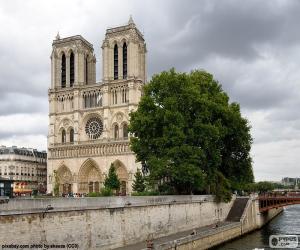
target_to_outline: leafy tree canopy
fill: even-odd
[[[163,72],[154,76],[148,85],[144,85],[144,93],[139,104],[138,109],[130,114],[131,120],[129,131],[135,136],[131,138],[131,147],[137,156],[137,160],[142,162],[144,170],[149,171],[149,176],[159,184],[166,183],[173,188],[175,193],[184,194],[207,191],[208,192],[220,193],[220,199],[225,201],[230,187],[242,183],[253,182],[251,159],[249,153],[252,141],[250,133],[250,127],[247,120],[241,116],[239,104],[235,103],[229,103],[229,98],[217,81],[207,72],[196,70],[188,74],[184,73],[178,73],[172,68],[169,72]]]
[[[133,191],[138,192],[144,192],[146,187],[145,183],[145,179],[140,170],[138,169],[139,170],[135,173],[134,177],[135,177],[132,185]]]
[[[59,196],[59,187],[60,183],[59,182],[59,178],[57,172],[57,170],[54,170],[54,187],[53,192],[54,196]]]
[[[114,190],[118,190],[120,187],[120,180],[118,178],[115,167],[112,162],[110,167],[108,175],[106,179],[105,180],[104,184],[105,188]]]
[[[261,182],[251,183],[247,184],[245,187],[245,191],[252,192],[256,192],[263,193],[273,191],[275,189],[283,189],[288,188],[280,184],[272,182],[266,181],[259,181]]]

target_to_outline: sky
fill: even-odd
[[[231,102],[238,102],[241,106],[242,115],[248,119],[252,128],[251,133],[254,140],[251,152],[255,177],[256,181],[267,180],[279,181],[284,176],[294,177],[300,176],[298,164],[300,157],[300,36],[299,28],[300,20],[300,1],[296,0],[201,0],[197,1],[193,0],[117,0],[102,1],[58,0],[45,1],[35,0],[0,0],[0,145],[27,147],[47,150],[48,110],[48,89],[50,85],[50,56],[52,48],[52,42],[59,31],[61,38],[79,34],[93,44],[97,60],[97,81],[102,81],[101,46],[107,28],[126,24],[131,14],[139,30],[144,34],[148,50],[147,57],[148,79],[154,74],[174,67],[177,71],[188,72],[194,69],[203,69],[213,74],[228,94]]]

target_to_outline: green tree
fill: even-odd
[[[263,181],[255,183],[255,191],[257,191],[261,193],[264,193],[269,191],[273,191],[275,188],[275,187],[274,183],[266,181]]]
[[[120,180],[118,178],[115,167],[112,162],[110,167],[108,175],[106,179],[105,180],[104,184],[105,188],[111,189],[114,190],[118,190],[120,187]]]
[[[138,168],[138,170],[135,174],[134,176],[135,178],[132,185],[133,191],[138,192],[144,192],[146,187],[145,183],[145,179],[140,170]]]
[[[54,170],[53,173],[54,177],[53,175],[54,179],[54,185],[53,192],[54,196],[57,196],[55,197],[59,196],[59,178],[56,170]]]
[[[156,182],[158,186],[166,183],[174,188],[175,193],[186,194],[207,190],[207,192],[220,193],[220,200],[227,200],[231,185],[241,182],[253,182],[253,175],[249,153],[252,141],[248,121],[241,116],[238,103],[229,103],[229,98],[218,82],[214,80],[212,75],[203,71],[193,71],[189,74],[176,72],[172,70],[153,76],[152,80],[144,88],[144,93],[139,104],[138,109],[130,114],[131,120],[129,131],[135,136],[131,138],[131,148],[136,154],[138,160],[142,162],[145,169],[149,171],[149,177]],[[216,181],[222,179],[221,183]]]
[[[226,179],[222,173],[218,171],[214,177],[215,177],[215,179],[213,183],[211,184],[213,193],[215,194],[215,198],[216,202],[220,202],[223,201],[227,202],[231,200],[231,195],[230,184],[228,180],[229,179]]]

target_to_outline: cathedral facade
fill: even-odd
[[[128,134],[129,113],[137,108],[142,92],[142,87],[146,80],[146,46],[143,36],[130,17],[128,24],[113,28],[107,29],[102,45],[102,66],[103,78],[102,82],[96,82],[96,60],[92,45],[80,35],[64,38],[57,36],[52,45],[51,64],[51,86],[48,93],[49,99],[48,165],[48,174],[47,191],[52,193],[55,183],[58,179],[59,193],[80,193],[99,192],[109,171],[110,167],[113,163],[121,183],[120,193],[127,194],[131,192],[134,174],[140,166],[136,161],[134,153],[130,150]]]

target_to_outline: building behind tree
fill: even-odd
[[[19,148],[15,146],[10,147],[2,146],[0,148],[0,177],[13,181],[13,191],[15,195],[19,195],[37,193],[46,193],[47,169],[47,153],[44,151],[39,151],[35,149],[29,148]]]

